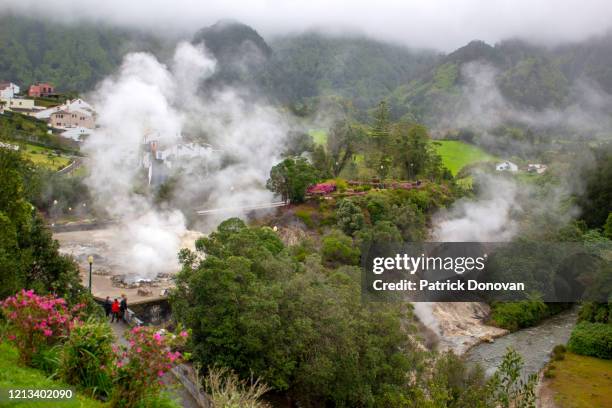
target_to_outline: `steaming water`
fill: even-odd
[[[571,331],[575,324],[577,316],[577,308],[559,314],[546,320],[537,326],[517,331],[496,339],[493,343],[482,343],[474,347],[465,354],[465,360],[472,363],[479,363],[485,370],[487,375],[492,375],[500,364],[507,348],[512,347],[523,357],[524,365],[522,374],[526,376],[533,373],[537,373],[549,361],[550,353],[555,345],[568,343]]]

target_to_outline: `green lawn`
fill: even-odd
[[[30,144],[23,144],[22,151],[24,157],[30,160],[35,164],[53,170],[58,170],[68,165],[71,160],[66,156],[62,154],[58,157],[54,150],[39,146]]]
[[[478,147],[461,141],[449,140],[438,140],[437,151],[441,157],[445,166],[455,175],[464,167],[468,165],[480,162],[492,161],[499,160],[496,157],[487,153]]]
[[[562,408],[612,407],[612,360],[605,360],[566,352],[563,360],[553,362],[555,368],[551,371],[554,375],[548,385],[555,394],[555,403]]]
[[[12,346],[6,343],[0,343],[0,389],[50,389],[69,388],[71,387],[60,382],[49,379],[43,372],[32,368],[23,367],[18,364],[18,354],[16,349]],[[70,400],[41,402],[29,401],[6,403],[8,402],[0,402],[0,405],[4,407],[18,407],[23,408],[30,407],[34,408],[49,407],[67,408],[71,407],[78,408],[101,408],[105,406],[103,403],[83,396],[77,393],[76,397]]]
[[[312,136],[315,144],[325,146],[327,143],[327,131],[323,129],[309,129],[308,134]]]

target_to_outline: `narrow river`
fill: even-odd
[[[548,361],[553,347],[558,344],[564,344],[568,341],[572,329],[575,324],[577,316],[577,307],[573,309],[563,312],[546,320],[537,326],[520,330],[496,339],[493,343],[482,343],[471,348],[464,356],[465,360],[472,363],[479,363],[485,370],[487,375],[492,375],[500,364],[507,348],[512,347],[524,358],[523,376],[538,372]]]

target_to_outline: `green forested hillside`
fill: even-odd
[[[494,84],[510,107],[526,110],[541,111],[548,109],[561,109],[576,103],[581,95],[572,92],[572,88],[580,82],[587,83],[606,92],[612,91],[612,35],[586,41],[580,44],[567,45],[554,48],[532,45],[520,40],[508,40],[492,46],[480,41],[474,41],[442,58],[439,63],[415,80],[402,84],[390,94],[390,99],[395,115],[424,122],[430,125],[439,124],[442,118],[452,117],[467,104],[463,89],[471,79],[481,85],[485,83],[481,72],[466,74],[466,67],[469,62],[488,67],[489,71],[493,73]],[[491,91],[483,88],[484,92]]]
[[[612,35],[552,48],[532,45],[520,40],[508,40],[492,46],[480,41],[474,41],[446,55],[426,50],[418,50],[357,36],[332,36],[316,32],[288,35],[267,39],[262,38],[255,29],[241,23],[224,21],[198,31],[193,38],[194,44],[203,41],[219,60],[218,73],[208,82],[223,85],[237,82],[254,84],[267,95],[284,104],[294,104],[323,96],[336,95],[347,99],[363,114],[375,106],[381,99],[388,99],[392,117],[416,120],[439,128],[445,126],[444,120],[460,111],[467,103],[462,89],[466,83],[465,66],[471,62],[483,62],[494,70],[496,87],[508,103],[515,107],[534,110],[559,109],[576,102],[572,89],[581,80],[612,94]],[[84,23],[67,25],[8,15],[0,16],[0,80],[10,80],[25,86],[35,81],[50,81],[62,92],[91,90],[97,82],[116,68],[125,52],[149,50],[165,58],[177,39],[160,39],[150,34]]]
[[[9,15],[0,16],[0,80],[7,80],[15,82],[24,87],[36,81],[44,81],[53,83],[59,91],[64,92],[89,90],[100,80],[112,72],[119,64],[123,55],[130,50],[144,50],[159,51],[161,47],[160,42],[149,35],[113,28],[83,23],[78,25],[65,25]]]
[[[285,93],[295,100],[329,94],[336,94],[350,99],[357,108],[366,109],[375,105],[390,92],[403,83],[409,82],[420,74],[427,71],[439,58],[433,51],[415,50],[362,37],[334,37],[312,32],[276,38],[270,42],[274,52],[273,58],[275,67],[280,74]]]

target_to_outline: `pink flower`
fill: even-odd
[[[124,366],[122,365],[124,365],[122,361],[118,361],[120,362],[117,362],[117,367],[120,368]]]
[[[154,339],[159,342],[160,340],[161,342],[162,337],[159,333],[155,333],[153,336]]]
[[[136,350],[137,353],[141,353],[142,351],[141,347],[137,347]]]
[[[48,337],[52,335],[54,333],[51,330],[47,329],[46,328],[43,332],[44,335]]]
[[[180,334],[181,337],[186,338],[188,335],[187,331],[181,331]]]
[[[165,373],[161,370],[159,370],[157,374],[159,376],[157,377],[162,377],[164,374]]]

